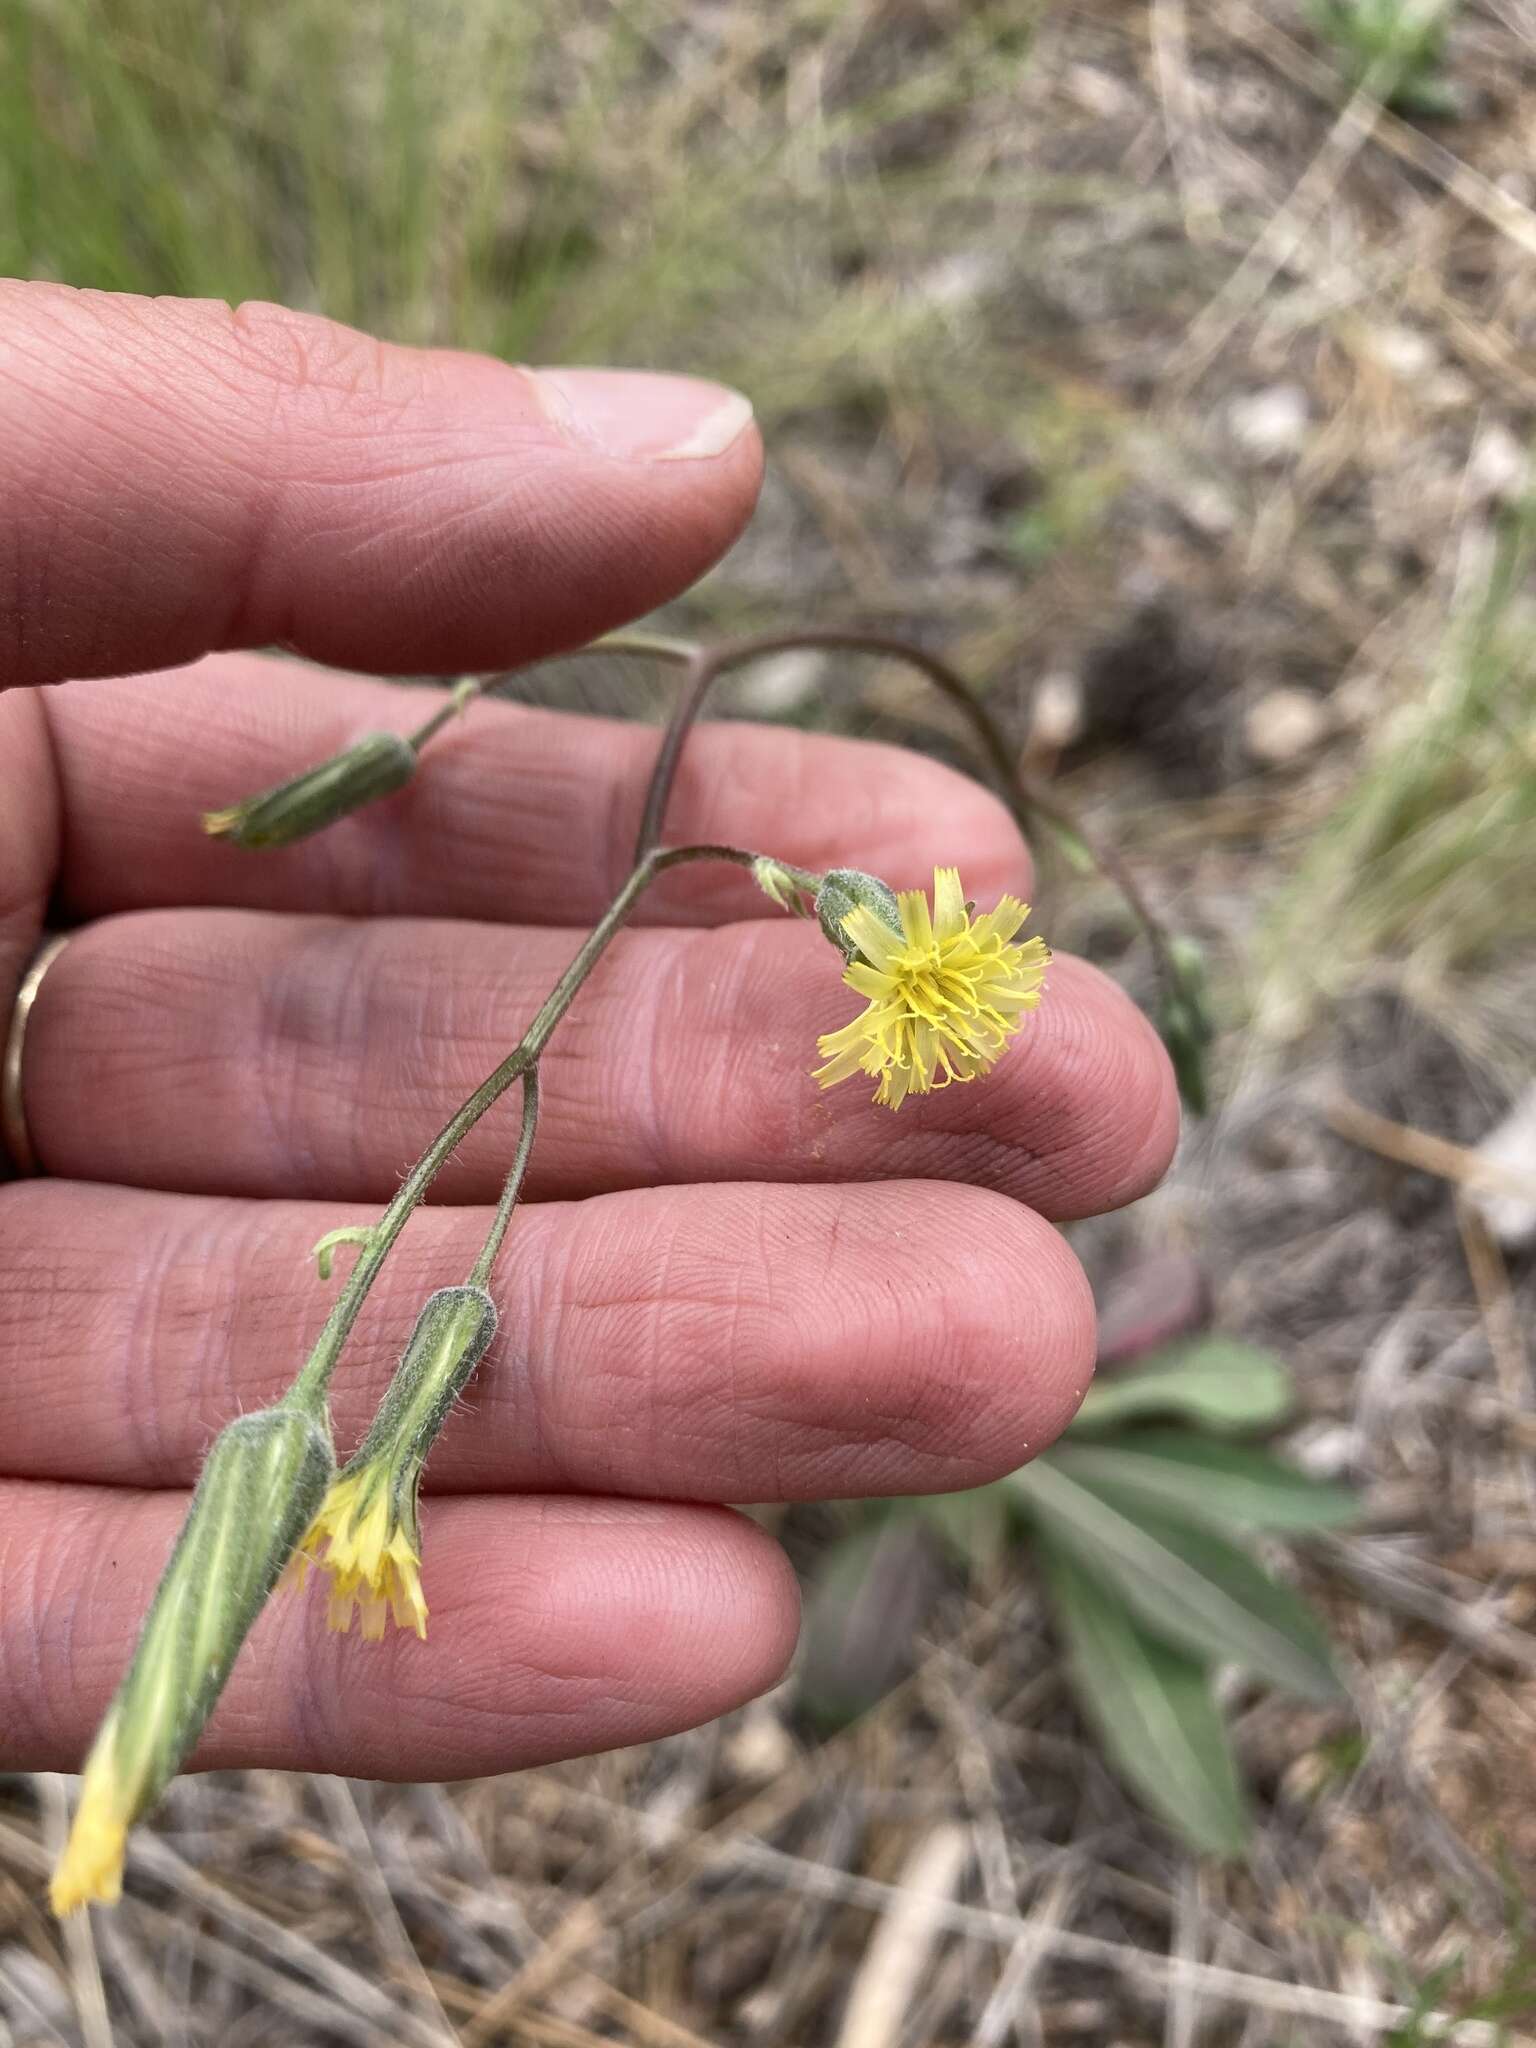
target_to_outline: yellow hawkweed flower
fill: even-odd
[[[363,1444],[330,1486],[293,1558],[288,1582],[302,1588],[311,1566],[330,1576],[329,1627],[346,1633],[356,1612],[361,1614],[361,1635],[375,1641],[384,1635],[387,1617],[425,1639],[428,1611],[421,1585],[417,1499],[424,1462],[449,1412],[494,1335],[497,1314],[490,1295],[473,1284],[436,1290],[424,1306],[400,1364]]]
[[[832,1087],[859,1071],[880,1078],[874,1100],[895,1110],[910,1092],[923,1093],[986,1073],[1027,1014],[1039,1005],[1050,954],[1041,938],[1013,944],[1029,906],[1008,895],[991,912],[973,918],[955,868],[936,868],[932,917],[923,891],[906,891],[897,898],[900,932],[862,902],[841,918],[842,931],[857,950],[843,975],[846,984],[868,999],[866,1010],[849,1024],[818,1039],[826,1064],[815,1071],[822,1087]]]
[[[312,1565],[331,1577],[328,1625],[339,1633],[348,1631],[355,1611],[360,1611],[362,1637],[375,1641],[383,1636],[388,1614],[400,1628],[410,1627],[424,1640],[428,1612],[420,1582],[420,1555],[414,1529],[397,1509],[397,1490],[388,1471],[366,1464],[339,1477],[331,1486],[292,1563],[295,1580],[301,1588]]]

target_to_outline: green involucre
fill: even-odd
[[[328,1433],[301,1409],[280,1406],[240,1418],[222,1431],[208,1455],[189,1509],[143,1625],[134,1655],[105,1719],[118,1778],[131,1790],[134,1818],[150,1807],[191,1750],[211,1713],[244,1640],[325,1496],[335,1470]]]
[[[876,877],[856,869],[829,869],[815,898],[816,913],[826,938],[851,962],[858,955],[858,949],[849,938],[844,928],[844,920],[856,907],[865,906],[898,936],[904,936],[897,897],[887,884]]]
[[[418,752],[410,739],[396,733],[367,734],[352,747],[282,783],[226,809],[204,814],[203,825],[210,836],[226,838],[245,848],[256,851],[283,845],[313,834],[346,815],[404,786],[415,773]]]

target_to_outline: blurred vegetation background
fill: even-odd
[[[771,465],[755,528],[671,620],[711,630],[857,620],[940,646],[983,686],[1024,760],[1127,852],[1161,909],[1206,948],[1222,1023],[1214,1116],[1191,1133],[1171,1184],[1136,1213],[1075,1232],[1106,1311],[1106,1371],[1128,1371],[1208,1322],[1285,1360],[1297,1390],[1283,1442],[1294,1465],[1363,1501],[1363,1522],[1280,1563],[1326,1614],[1351,1696],[1347,1709],[1218,1683],[1254,1811],[1240,1859],[1197,1858],[1129,1797],[1074,1703],[1035,1566],[983,1513],[877,1532],[832,1617],[832,1687],[860,1708],[830,1736],[793,1686],[715,1728],[617,1757],[449,1793],[232,1774],[178,1786],[131,1898],[94,1945],[62,1945],[28,1902],[37,1837],[58,1821],[56,1781],[14,1785],[0,1827],[0,2029],[17,2041],[367,2041],[898,2044],[1095,2042],[1179,2048],[1536,2040],[1526,1900],[1536,1892],[1536,1834],[1521,1789],[1536,1763],[1531,1487],[1536,1115],[1510,1126],[1536,1056],[1536,513],[1528,453],[1536,423],[1536,4],[1531,0],[1076,0],[696,0],[357,0],[0,0],[0,271],[111,289],[286,301],[407,341],[690,370],[740,385],[758,405]],[[790,654],[731,683],[723,710],[898,738],[967,760],[963,735],[899,667]],[[1047,928],[1150,997],[1150,980],[1111,890],[1048,865]],[[526,678],[528,697],[656,716],[668,699],[590,662]],[[832,1509],[795,1511],[779,1529],[809,1575],[839,1546]],[[397,2023],[358,1987],[386,1985]]]
[[[70,1],[12,13],[4,80],[0,260],[6,271],[120,290],[281,299],[410,343],[439,342],[524,359],[680,364],[750,387],[769,429],[797,410],[931,401],[942,390],[966,414],[986,419],[985,393],[953,370],[953,324],[902,275],[903,261],[924,262],[1004,195],[975,191],[985,160],[932,146],[963,127],[973,151],[1027,60],[1035,27],[1026,8],[969,7],[942,24],[918,9],[882,24],[823,0],[770,10],[554,4],[330,7],[302,0],[256,9],[136,0]]]

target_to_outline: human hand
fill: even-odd
[[[44,977],[25,1038],[25,1124],[44,1177],[0,1186],[0,1765],[73,1768],[119,1679],[204,1449],[222,1423],[281,1395],[330,1305],[306,1255],[324,1231],[370,1219],[426,1138],[507,1049],[625,873],[656,738],[640,728],[491,704],[443,734],[407,790],[310,842],[256,857],[202,836],[198,814],[421,711],[387,687],[236,650],[279,642],[314,660],[378,671],[491,670],[581,642],[683,589],[736,535],[752,506],[761,454],[741,401],[687,381],[523,372],[473,357],[393,350],[308,316],[0,285],[0,628],[0,1003],[18,983],[48,921],[74,933]],[[432,1462],[424,1518],[430,1640],[327,1635],[323,1601],[280,1594],[261,1618],[195,1759],[409,1778],[478,1774],[647,1738],[716,1714],[772,1682],[793,1646],[795,1589],[777,1546],[721,1503],[944,1490],[984,1482],[1044,1446],[1069,1417],[1092,1365],[1092,1307],[1081,1271],[1050,1223],[1133,1200],[1167,1165],[1177,1116],[1164,1053],[1133,1005],[1090,967],[1057,957],[1046,1002],[988,1080],[883,1111],[857,1085],[823,1096],[809,1079],[818,1037],[856,1008],[815,928],[785,921],[737,875],[690,870],[659,885],[588,984],[542,1062],[544,1116],[530,1184],[497,1273],[502,1331]],[[1003,810],[973,784],[917,757],[857,743],[724,724],[694,735],[674,793],[668,837],[762,846],[811,868],[850,863],[909,886],[954,861],[979,900],[1028,889],[1027,859]],[[515,1105],[477,1128],[382,1272],[333,1388],[339,1450],[357,1442],[424,1295],[473,1259],[513,1145]]]

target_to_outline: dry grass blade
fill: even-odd
[[[1409,2017],[1409,2008],[1398,2003],[1297,1983],[1287,1983],[1219,1965],[1154,1953],[1115,1941],[1062,1928],[1043,1932],[1039,1937],[1048,1954],[1070,1961],[1103,1966],[1161,1994],[1186,1985],[1211,2002],[1301,2020],[1314,2020],[1353,2029],[1389,2030]],[[762,1870],[776,1872],[814,1895],[830,1895],[881,1912],[900,1900],[899,1887],[809,1864],[759,1843],[742,1843],[737,1852]],[[982,1908],[933,1900],[928,1908],[937,1922],[956,1933],[992,1943],[1013,1943],[1027,1936],[1031,1922]],[[1420,2017],[1429,2038],[1443,2041],[1451,2048],[1506,2048],[1493,2024],[1436,2011]]]
[[[852,1984],[836,2048],[897,2048],[937,1941],[945,1930],[937,1909],[953,1898],[961,1883],[971,1854],[966,1831],[955,1824],[943,1824],[915,1844],[893,1888],[893,1902],[871,1938]]]
[[[186,1905],[211,1914],[263,1951],[315,1981],[336,2003],[349,2008],[376,2027],[388,2027],[399,2048],[444,2048],[440,2029],[403,2010],[377,1986],[296,1929],[279,1922],[193,1870],[161,1837],[145,1832],[136,1844],[143,1866],[182,1897]]]
[[[1344,1097],[1336,1096],[1324,1107],[1327,1124],[1340,1135],[1388,1159],[1467,1187],[1516,1196],[1536,1202],[1536,1180],[1483,1157],[1476,1151],[1382,1116]]]
[[[347,1781],[324,1775],[315,1779],[316,1790],[327,1812],[338,1846],[348,1854],[350,1872],[362,1893],[381,1948],[395,1959],[402,1980],[413,1987],[440,2024],[443,2039],[456,2044],[460,2038],[449,2020],[404,1926],[371,1836]]]
[[[1369,141],[1382,109],[1374,94],[1363,87],[1352,96],[1284,205],[1276,212],[1212,301],[1202,310],[1167,363],[1174,389],[1183,396],[1217,357],[1245,318],[1257,309],[1280,270],[1286,266],[1331,201],[1353,157]]]
[[[1527,257],[1536,256],[1536,215],[1516,194],[1497,185],[1414,125],[1381,107],[1372,128],[1373,139],[1434,180],[1471,213],[1511,241]],[[1244,0],[1228,0],[1221,10],[1224,23],[1277,64],[1286,76],[1329,102],[1337,98],[1339,79],[1331,67],[1312,56],[1281,29]]]
[[[1010,2029],[1031,2048],[1040,2041],[1042,2032],[1034,1986],[1050,1950],[1051,1937],[1070,1922],[1073,1905],[1081,1883],[1081,1872],[1070,1868],[1057,1872],[1030,1913],[1026,1928],[1008,1952],[996,1984],[978,2020],[971,2048],[999,2048]]]
[[[62,1931],[76,2013],[79,2020],[84,2048],[112,2048],[113,2039],[99,1959],[89,1915],[75,1914],[63,1922]],[[44,1820],[45,1840],[51,1863],[61,1855],[69,1827],[69,1807],[65,1781],[58,1773],[39,1773],[34,1779]]]

